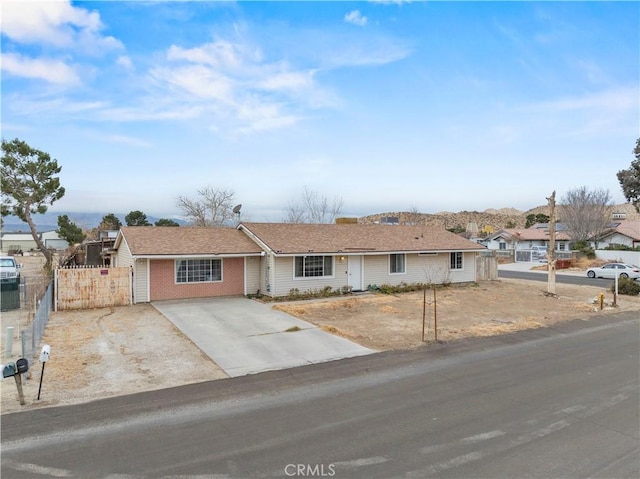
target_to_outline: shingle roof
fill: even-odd
[[[125,240],[132,254],[136,256],[155,255],[190,255],[213,254],[258,254],[262,252],[261,248],[241,231],[231,228],[175,227],[154,227],[136,226],[120,228],[121,234]]]
[[[504,229],[491,236],[496,238],[500,236],[514,240],[525,241],[546,241],[550,240],[549,230],[538,228],[527,228],[525,229]],[[557,240],[565,241],[570,239],[566,232],[562,231],[556,231],[555,238]]]
[[[409,252],[458,251],[479,251],[487,248],[441,228],[430,226],[380,225],[374,224],[297,224],[275,223],[244,223],[239,226],[245,229],[278,254],[323,253]]]
[[[640,241],[640,221],[634,220],[625,220],[620,222],[616,226],[615,230],[607,233],[609,235],[616,233],[627,236],[628,237],[635,241]]]
[[[540,228],[533,229],[529,228],[523,229],[508,229],[502,230],[507,232],[512,238],[521,241],[549,241],[550,237],[549,234],[549,230],[540,229]],[[568,234],[563,231],[556,231],[556,240],[567,241],[570,239]]]

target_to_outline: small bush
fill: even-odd
[[[591,246],[589,242],[585,241],[578,241],[573,245],[573,249],[584,255],[589,259],[595,259],[596,257],[595,250]]]
[[[630,278],[619,278],[618,285],[618,292],[619,294],[635,296],[640,295],[640,282],[637,281]],[[611,291],[615,293],[615,283],[613,283],[611,287]]]
[[[637,247],[633,248],[627,245],[622,244],[610,243],[605,249],[604,247],[605,250],[626,251],[636,251],[640,250],[640,247]]]
[[[410,284],[403,282],[398,285],[391,285],[385,284],[378,286],[375,285],[369,286],[369,290],[377,291],[383,294],[395,294],[411,292],[424,290],[428,286],[422,283],[412,283]]]
[[[341,295],[339,294],[346,294],[340,289],[333,290],[331,286],[327,286],[322,289],[309,290],[301,292],[298,288],[294,288],[290,289],[288,295],[282,298],[271,298],[271,301],[291,301],[324,298]]]
[[[323,297],[328,297],[336,295],[338,293],[333,292],[332,287],[330,286],[326,286],[321,290],[320,295]]]

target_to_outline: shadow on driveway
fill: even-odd
[[[282,312],[273,310],[270,306],[242,297],[215,298],[160,301],[151,304],[177,327],[231,377],[246,375],[271,370],[281,369],[369,354],[376,352],[348,340],[328,333],[313,325]],[[288,328],[296,328],[300,330],[287,332]]]

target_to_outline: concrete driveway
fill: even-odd
[[[152,305],[174,324],[231,377],[328,361],[369,354],[376,352],[345,339],[325,332],[314,325],[273,309],[268,305],[240,297],[226,297],[153,302]],[[286,330],[295,327],[300,329],[291,333]]]

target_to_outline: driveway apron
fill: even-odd
[[[279,311],[273,310],[270,306],[243,297],[227,297],[153,302],[153,306],[176,326],[231,377],[246,375],[271,370],[281,369],[369,354],[376,352],[345,339],[325,332],[316,326]]]

